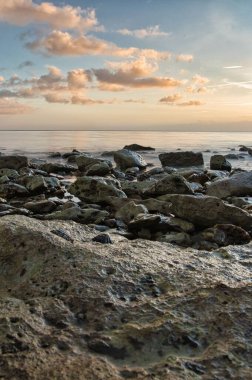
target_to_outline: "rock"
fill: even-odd
[[[1,154],[0,159],[0,169],[6,168],[11,169],[17,170],[23,167],[29,166],[28,165],[28,161],[27,157],[19,155],[15,155],[3,156]]]
[[[27,189],[25,187],[15,183],[9,182],[10,183],[0,185],[0,197],[3,197],[8,199],[12,198],[16,196],[27,196],[29,193]]]
[[[69,191],[70,193],[75,195],[81,199],[86,201],[95,202],[101,202],[106,201],[106,197],[113,196],[120,198],[126,198],[126,194],[120,189],[120,183],[116,180],[107,178],[97,177],[93,177],[83,176],[85,177],[80,177],[70,186]]]
[[[211,196],[215,196],[221,198],[226,198],[232,196],[248,196],[252,195],[252,172],[242,172],[233,175],[227,178],[212,182],[207,187],[207,194]]]
[[[196,166],[200,166],[204,165],[204,162],[202,153],[198,153],[187,151],[183,152],[175,152],[163,153],[159,155],[159,158],[163,167],[167,166],[170,167],[179,167]]]
[[[46,191],[48,186],[43,176],[39,176],[35,175],[36,176],[27,177],[25,183],[25,185],[29,192],[36,193],[41,193]]]
[[[185,178],[177,174],[173,174],[169,175],[169,174],[162,179],[150,185],[147,189],[142,192],[146,196],[158,196],[166,194],[193,194],[193,192],[191,188],[190,183],[185,180]]]
[[[88,176],[104,176],[108,175],[111,171],[111,166],[106,162],[101,162],[96,164],[95,164],[88,167],[87,170],[85,174]]]
[[[228,153],[230,154],[226,154],[224,157],[227,159],[230,159],[237,160],[241,157],[240,156],[236,154]]]
[[[250,361],[251,345],[250,333],[251,327],[251,261],[250,257],[251,245],[222,248],[210,255],[206,251],[200,252],[189,248],[183,249],[167,243],[140,240],[128,241],[119,241],[116,235],[111,234],[114,244],[97,244],[91,240],[97,234],[93,229],[73,222],[55,221],[40,221],[22,216],[6,216],[0,219],[0,257],[1,279],[0,314],[1,326],[0,342],[1,352],[1,375],[3,379],[63,379],[120,380],[128,378],[140,380],[163,379],[185,379],[205,377],[211,379],[249,379],[251,375]],[[75,242],[74,243],[52,232],[60,229]]]
[[[149,181],[122,181],[121,183],[122,189],[128,197],[132,196],[131,197],[135,195],[143,195],[146,190],[150,188],[151,184],[154,182],[155,184],[155,181]]]
[[[241,147],[240,145],[239,151],[246,152],[248,152],[249,149],[251,149],[243,145]]]
[[[186,247],[190,246],[191,242],[191,240],[190,235],[184,232],[169,232],[156,239],[158,241],[168,243],[175,244]]]
[[[111,244],[113,243],[109,234],[107,233],[103,233],[101,234],[100,234],[96,236],[92,239],[94,242],[98,242],[102,244]]]
[[[106,167],[112,168],[112,164],[110,161],[106,160],[106,161],[101,159],[92,157],[88,155],[81,155],[76,157],[76,162],[79,170],[84,172],[94,165],[99,165],[106,164]]]
[[[155,151],[155,148],[143,146],[138,144],[133,144],[129,145],[126,145],[123,149],[134,151]]]
[[[125,173],[131,175],[136,176],[140,171],[141,170],[137,167],[134,167],[126,169]]]
[[[52,213],[45,216],[46,221],[47,220],[73,220],[80,223],[84,224],[88,224],[92,223],[97,224],[101,223],[106,219],[104,218],[108,218],[109,214],[107,211],[103,210],[91,209],[93,208],[86,209],[82,209],[78,206],[74,206],[60,211],[56,211]]]
[[[61,153],[59,152],[51,152],[50,154],[49,152],[49,157],[52,158],[61,158]]]
[[[221,155],[215,155],[211,157],[210,162],[210,169],[213,170],[218,170],[229,171],[229,173],[232,169],[232,168],[231,164],[227,161],[225,157]]]
[[[25,208],[35,213],[41,214],[48,213],[49,213],[56,209],[57,206],[55,202],[48,200],[42,200],[40,201],[33,201],[27,202],[22,206]]]
[[[129,150],[123,149],[122,150],[116,151],[114,154],[114,160],[119,168],[123,170],[133,167],[137,167],[141,169],[147,167],[147,164],[140,154],[137,153]]]
[[[156,167],[142,173],[138,176],[138,180],[141,181],[142,181],[146,180],[150,178],[154,178],[155,179],[158,175],[158,180],[160,177],[160,175],[165,175],[164,168],[160,168]]]
[[[5,168],[1,168],[3,169],[0,169],[0,176],[7,176],[11,179],[15,179],[19,177],[19,174],[17,170]]]
[[[230,224],[218,224],[213,227],[205,230],[195,237],[194,240],[198,241],[202,240],[217,244],[219,246],[226,246],[232,244],[240,245],[249,243],[251,239],[249,233],[240,227]]]
[[[1,176],[0,179],[0,184],[4,184],[10,182],[9,176],[8,178],[5,174],[4,176]]]
[[[40,166],[40,169],[48,173],[70,173],[76,170],[77,169],[73,166],[65,164],[59,163],[53,162],[55,163],[45,163]]]
[[[214,226],[216,224],[233,224],[241,227],[248,231],[252,228],[252,216],[245,211],[232,205],[227,204],[218,198],[209,196],[201,196],[197,197],[189,195],[166,195],[159,198],[160,199],[169,202],[172,213],[178,217],[189,221],[197,227],[201,229]]]
[[[133,200],[122,207],[116,212],[115,216],[117,219],[121,219],[123,221],[127,224],[137,216],[137,215],[142,214],[147,214],[148,212],[147,208],[144,205],[140,204],[135,204],[135,202]]]

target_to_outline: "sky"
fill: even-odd
[[[37,0],[0,0],[0,129],[67,130],[143,130],[226,131],[252,131],[252,51],[251,47],[252,33],[252,0],[73,0],[44,2]]]

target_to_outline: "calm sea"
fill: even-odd
[[[206,165],[208,165],[209,161],[211,155],[216,153],[225,154],[231,153],[238,154],[242,154],[244,157],[237,160],[229,160],[234,167],[240,167],[248,170],[252,170],[252,156],[248,156],[248,153],[239,152],[239,145],[252,146],[252,132],[194,132],[132,131],[0,131],[0,152],[5,153],[25,154],[31,157],[36,157],[45,158],[49,152],[67,152],[76,149],[86,152],[90,152],[99,155],[105,151],[110,151],[120,149],[128,144],[136,143],[156,148],[155,152],[143,154],[147,161],[156,164],[160,164],[157,157],[159,153],[179,150],[190,150],[203,152]]]

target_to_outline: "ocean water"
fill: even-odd
[[[252,146],[252,132],[175,132],[153,131],[0,131],[0,152],[7,154],[13,153],[18,154],[25,154],[31,157],[46,158],[50,152],[68,152],[74,149],[92,153],[98,156],[105,151],[111,151],[120,149],[129,144],[136,143],[147,146],[155,147],[156,151],[142,154],[147,161],[156,165],[160,164],[158,157],[158,153],[182,150],[191,150],[197,152],[203,152],[205,165],[209,165],[210,156],[214,154],[224,154],[233,153],[243,155],[239,160],[229,160],[233,167],[237,167],[252,171],[252,157],[245,152],[239,152],[239,145]]]

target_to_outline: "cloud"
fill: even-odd
[[[45,99],[48,103],[58,103],[65,104],[69,103],[69,100],[63,97],[56,93],[48,93],[47,95],[46,93],[44,97]]]
[[[123,29],[119,29],[117,32],[120,34],[128,36],[133,36],[137,38],[141,39],[149,37],[154,37],[169,36],[171,33],[164,32],[160,30],[160,26],[158,25],[154,25],[156,26],[151,26],[146,28],[140,29],[130,30],[125,28]]]
[[[182,99],[182,96],[179,94],[175,94],[171,95],[164,97],[159,100],[160,103],[173,104],[177,102]]]
[[[25,61],[21,63],[18,65],[18,69],[21,69],[26,67],[30,67],[34,66],[34,63],[32,61],[26,60],[28,61]]]
[[[208,88],[203,86],[201,87],[188,86],[186,89],[186,92],[191,93],[206,93],[208,92]]]
[[[197,100],[190,100],[185,102],[179,103],[176,104],[179,106],[186,106],[184,107],[191,106],[200,106],[206,104],[201,101]]]
[[[0,76],[0,83],[3,82],[4,82],[5,78],[2,76]]]
[[[206,77],[204,77],[200,75],[197,74],[193,76],[192,80],[195,84],[202,85],[203,85],[209,82],[209,79]]]
[[[92,69],[91,72],[95,77],[97,81],[101,84],[117,85],[125,87],[143,88],[152,87],[175,87],[180,86],[183,82],[173,78],[153,76],[153,74],[158,68],[158,64],[154,61],[150,61],[145,58],[141,58],[136,60],[131,61],[111,63],[110,61],[108,64],[108,68],[102,69]]]
[[[73,96],[71,99],[72,104],[79,105],[85,105],[102,104],[111,104],[115,102],[112,100],[113,101],[96,100],[83,97],[79,96]]]
[[[69,5],[61,6],[57,6],[52,3],[47,2],[43,2],[39,4],[34,3],[32,0],[12,0],[4,1],[2,0],[0,4],[0,20],[16,25],[23,26],[31,24],[45,24],[56,29],[89,30],[98,26],[98,24],[94,9],[84,9],[80,7],[74,7]]]
[[[194,58],[193,55],[187,54],[180,54],[176,56],[176,61],[179,62],[192,62]]]
[[[81,89],[85,87],[89,80],[87,73],[82,69],[76,69],[69,72],[68,73],[67,77],[68,87],[70,90],[74,90]]]
[[[162,52],[152,49],[141,49],[133,47],[126,48],[122,48],[110,42],[87,35],[80,35],[76,37],[67,32],[63,32],[58,30],[53,30],[50,34],[43,38],[35,39],[34,41],[26,43],[26,47],[30,50],[53,56],[71,56],[94,55],[103,55],[121,57],[129,57],[144,56],[149,59],[164,60],[170,58],[171,54],[168,52]]]
[[[244,67],[242,66],[226,66],[222,68],[226,69],[239,69]]]
[[[22,104],[14,100],[13,100],[6,98],[2,98],[4,99],[0,99],[0,115],[13,115],[29,113],[33,110],[32,107]]]

